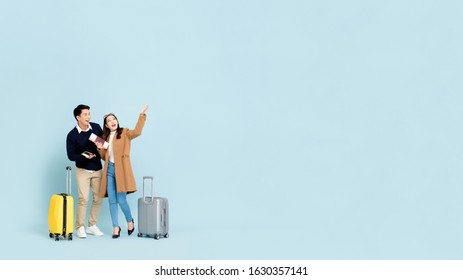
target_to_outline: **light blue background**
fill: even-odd
[[[0,78],[2,135],[0,259],[461,259],[463,255],[463,135],[462,124],[463,6],[461,1],[163,1],[26,1],[0,1]],[[48,202],[51,194],[63,191],[65,180],[64,167],[69,164],[65,151],[65,135],[76,124],[71,111],[80,103],[91,105],[92,121],[101,123],[103,114],[112,111],[117,114],[122,126],[133,128],[142,104],[151,104],[143,136],[133,141],[133,166],[140,191],[143,175],[156,176],[156,195],[170,198],[171,237],[160,241],[123,234],[119,240],[112,240],[108,204],[103,205],[99,225],[106,235],[68,242],[55,242],[48,238],[47,219]],[[128,197],[134,216],[141,191]]]

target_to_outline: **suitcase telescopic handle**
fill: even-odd
[[[67,166],[66,169],[66,193],[70,195],[72,195],[71,192],[71,170],[72,170],[71,166]]]
[[[151,180],[151,197],[154,197],[154,177],[152,176],[143,176],[143,199],[145,202],[145,180]]]

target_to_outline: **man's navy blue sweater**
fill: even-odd
[[[82,131],[80,134],[76,127],[75,127],[68,133],[66,143],[67,155],[70,161],[76,161],[76,167],[82,168],[88,170],[92,170],[96,171],[102,169],[101,159],[96,146],[93,142],[89,140],[90,135],[93,133],[101,137],[102,133],[101,127],[96,123],[89,122],[92,129],[90,129],[86,132]],[[81,154],[85,151],[87,151],[96,155],[93,159],[88,159]]]

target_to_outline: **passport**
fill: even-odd
[[[109,143],[107,142],[102,138],[93,133],[92,133],[89,138],[89,140],[95,143],[96,145],[96,143],[100,143],[102,144],[104,149],[107,149],[109,147]]]

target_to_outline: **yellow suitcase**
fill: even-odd
[[[67,165],[66,170],[66,192],[69,193],[53,194],[50,200],[48,216],[49,237],[54,239],[58,242],[61,236],[65,239],[72,240],[72,235],[74,227],[74,200],[71,194],[71,167]]]

